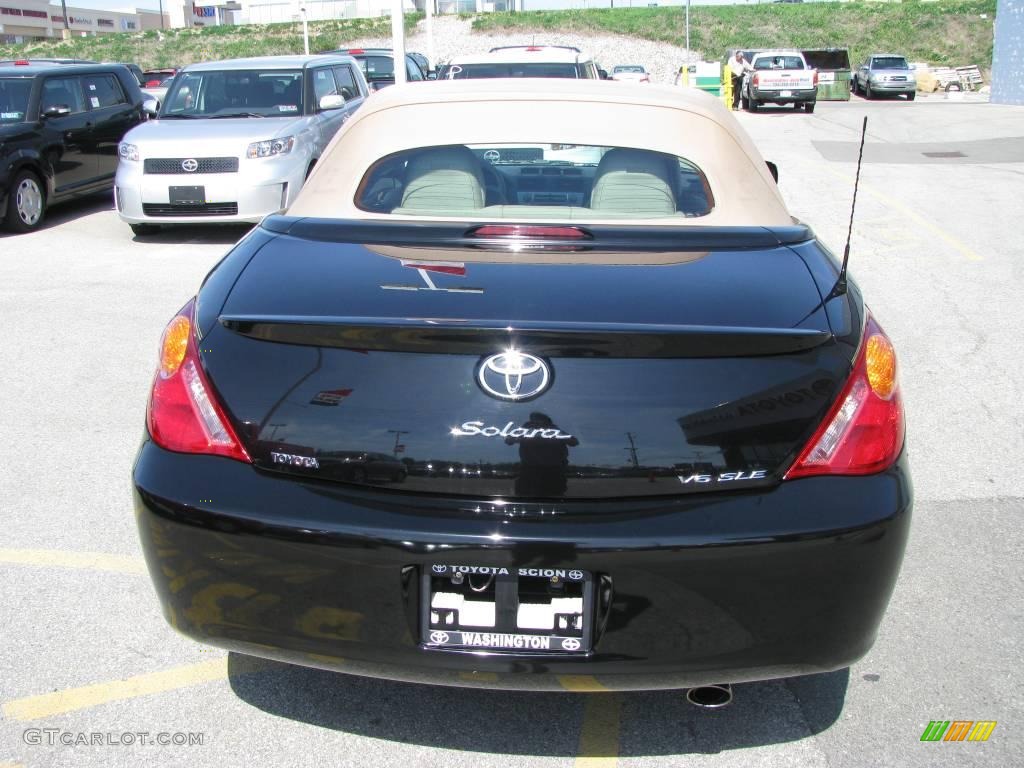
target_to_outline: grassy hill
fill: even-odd
[[[708,60],[721,60],[728,49],[784,46],[797,48],[848,47],[853,64],[875,50],[905,54],[910,60],[945,65],[977,64],[986,70],[991,66],[996,0],[940,0],[934,3],[909,0],[902,2],[826,2],[690,7],[690,46]],[[685,46],[685,13],[681,7],[557,11],[483,15],[473,19],[473,31],[485,32],[575,31],[582,33],[616,33]]]
[[[709,60],[721,59],[727,49],[777,46],[850,48],[854,63],[870,52],[883,50],[902,53],[912,60],[941,65],[977,64],[987,71],[991,65],[996,0],[939,0],[935,2],[829,2],[691,7],[691,47]],[[180,65],[203,60],[302,52],[301,25],[297,22],[271,25],[231,26],[116,34],[19,45],[0,45],[0,59],[24,56],[58,56],[113,61],[134,61],[145,67]],[[550,31],[626,35],[683,46],[685,42],[684,12],[680,7],[664,8],[636,8],[489,14],[473,17],[473,31],[523,33]],[[310,22],[311,51],[333,48],[361,38],[390,36],[390,19],[384,18]],[[411,14],[406,17],[407,32],[415,28],[423,14]]]
[[[148,30],[143,33],[121,33],[24,44],[0,44],[0,59],[35,56],[77,58],[104,61],[134,62],[145,68],[176,66],[202,61],[254,56],[303,53],[302,23],[290,23],[238,26],[216,26],[190,29]],[[309,22],[311,52],[340,47],[350,40],[367,37],[391,37],[390,17]],[[422,18],[422,14],[408,14],[405,19],[407,34]]]

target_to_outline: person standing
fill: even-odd
[[[736,110],[739,104],[742,84],[745,73],[753,70],[752,66],[745,58],[743,51],[737,50],[734,55],[729,61],[729,67],[731,71],[732,85],[732,109]]]

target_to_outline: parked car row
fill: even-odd
[[[332,137],[368,95],[369,87],[356,60],[346,56],[259,57],[194,65],[175,72],[162,105],[142,91],[138,80],[124,65],[35,62],[0,68],[0,217],[7,228],[21,233],[39,226],[49,205],[113,187],[116,210],[137,234],[152,234],[163,223],[254,221],[288,206]]]
[[[9,159],[0,178],[0,218],[11,231],[28,231],[39,226],[49,205],[112,187],[117,212],[137,236],[154,234],[162,226],[186,223],[254,222],[291,204],[331,138],[371,92],[395,84],[393,51],[349,48],[308,56],[242,59],[144,71],[135,65],[101,64],[72,59],[40,59],[0,62],[0,157]],[[572,46],[528,46],[499,47],[482,56],[456,58],[434,73],[421,53],[406,54],[406,80],[530,77],[600,79],[608,76],[589,56]],[[611,79],[649,82],[649,77],[639,64],[616,67]]]

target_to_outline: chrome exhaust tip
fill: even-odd
[[[714,709],[723,708],[731,704],[733,698],[731,684],[713,684],[687,689],[686,698],[688,702],[702,709]]]

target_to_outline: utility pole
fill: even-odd
[[[63,14],[64,28],[65,31],[62,36],[65,40],[70,38],[70,33],[69,22],[67,13],[66,0],[61,0],[62,10]]]
[[[635,444],[635,436],[632,432],[627,432],[627,436],[629,443],[629,448],[627,449],[630,453],[631,462],[634,468],[639,468],[639,463],[638,456]]]
[[[164,16],[163,11],[163,0],[159,0],[159,10],[160,22],[161,30],[164,30],[165,26]],[[62,0],[62,5],[64,4],[65,0]],[[65,16],[66,18],[66,11]]]
[[[393,450],[393,456],[397,459],[399,453],[400,443],[400,439],[401,435],[405,434],[409,434],[409,431],[399,430],[388,430],[389,433],[395,434],[395,440]]]

